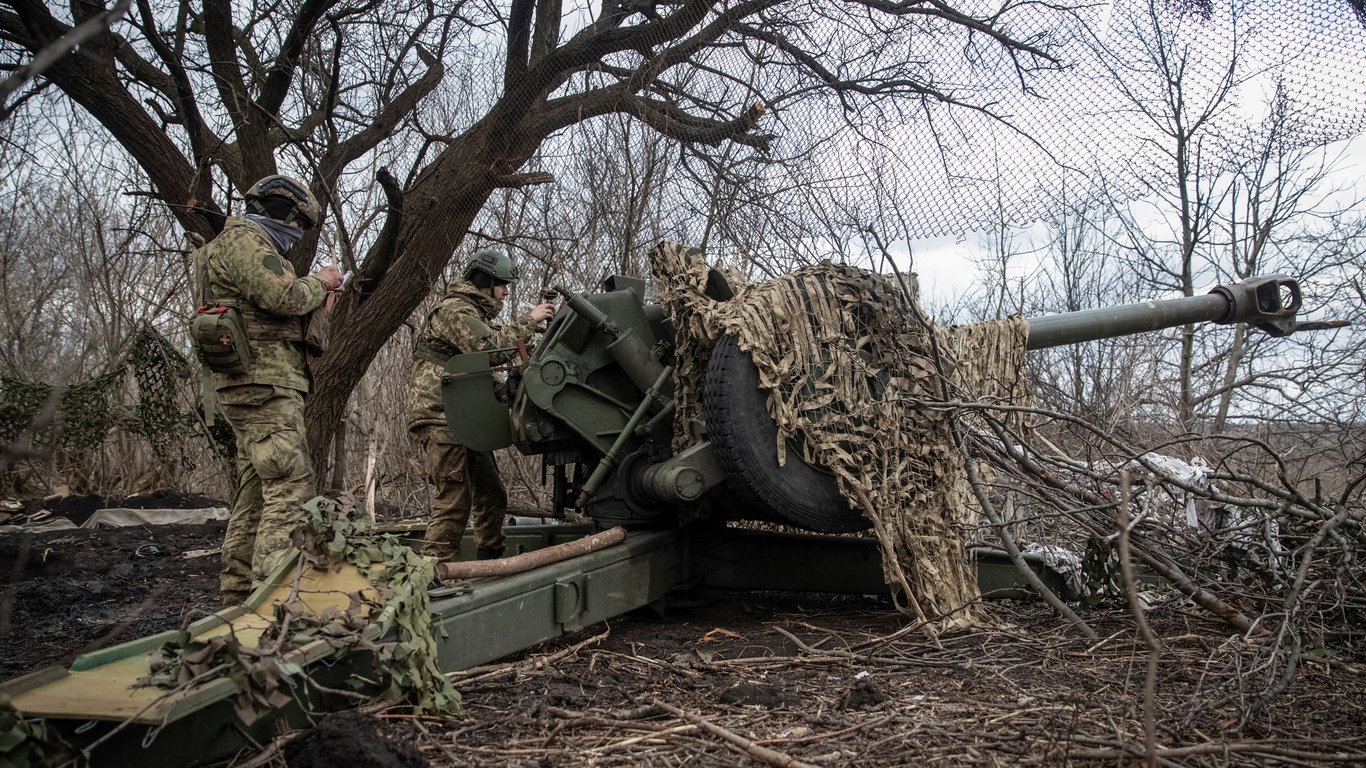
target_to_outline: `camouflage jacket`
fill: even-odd
[[[519,341],[527,341],[535,331],[535,324],[527,317],[507,326],[493,325],[492,321],[502,312],[503,302],[482,293],[468,281],[459,281],[450,288],[438,306],[432,310],[416,339],[407,419],[409,430],[446,422],[441,394],[440,381],[443,367],[427,357],[439,358],[470,352],[515,348]],[[501,364],[514,359],[515,353],[505,351],[491,355],[493,364]]]
[[[236,306],[246,322],[252,363],[250,371],[243,375],[213,374],[215,389],[247,384],[269,384],[309,392],[310,383],[302,337],[303,317],[322,306],[327,290],[326,284],[314,276],[296,277],[291,263],[283,257],[261,229],[247,220],[230,217],[221,233],[192,254],[196,277],[195,299],[198,305]]]

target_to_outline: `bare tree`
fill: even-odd
[[[92,38],[46,71],[48,81],[102,123],[145,172],[155,196],[169,206],[186,231],[207,239],[221,226],[225,190],[242,190],[256,178],[277,171],[281,156],[309,172],[312,187],[336,212],[342,188],[357,186],[348,171],[399,138],[411,153],[398,157],[410,170],[390,189],[383,226],[377,233],[349,233],[345,217],[332,217],[340,256],[355,252],[358,290],[338,304],[334,349],[314,366],[316,387],[310,410],[310,438],[321,453],[353,387],[388,336],[424,297],[495,191],[549,181],[548,173],[524,170],[547,139],[587,120],[620,113],[682,145],[704,149],[730,144],[764,151],[775,139],[758,126],[765,109],[778,112],[817,98],[834,100],[851,120],[864,108],[901,103],[970,103],[971,90],[940,85],[935,62],[908,59],[900,52],[909,41],[936,41],[938,53],[996,48],[1020,76],[1054,64],[1043,37],[1015,38],[1009,32],[1010,13],[975,18],[942,3],[863,0],[833,6],[778,0],[753,0],[735,4],[690,0],[668,5],[608,4],[598,13],[553,1],[514,0],[508,9],[461,2],[438,13],[423,3],[383,2],[350,7],[334,0],[311,0],[265,9],[209,0],[203,3],[139,1],[133,22]],[[65,20],[37,0],[6,0],[0,30],[11,53],[39,51],[101,9],[76,3]],[[467,53],[469,123],[434,123],[419,106],[447,78],[443,62]],[[295,257],[296,267],[308,268],[316,255],[316,240],[308,240]],[[501,51],[496,69],[477,58],[492,49]]]
[[[1324,301],[1331,292],[1341,296],[1342,275],[1362,265],[1351,244],[1359,236],[1361,215],[1357,202],[1333,187],[1331,167],[1307,126],[1307,106],[1297,105],[1277,86],[1262,120],[1248,123],[1246,100],[1254,85],[1279,84],[1279,68],[1250,66],[1243,56],[1248,20],[1225,11],[1191,15],[1161,0],[1152,0],[1114,24],[1125,32],[1095,47],[1124,108],[1138,120],[1140,147],[1130,175],[1105,180],[1117,188],[1142,190],[1135,201],[1130,193],[1112,193],[1106,232],[1116,247],[1110,251],[1125,260],[1153,294],[1171,292],[1188,296],[1221,282],[1234,282],[1258,274],[1280,272],[1300,278],[1310,299],[1307,309],[1330,312],[1351,307],[1340,299]],[[1184,327],[1169,379],[1176,388],[1164,402],[1165,388],[1153,387],[1151,407],[1172,410],[1178,431],[1219,432],[1236,416],[1285,416],[1284,404],[1295,392],[1313,353],[1282,354],[1287,346],[1339,349],[1361,343],[1300,337],[1286,343],[1238,328],[1220,330]]]

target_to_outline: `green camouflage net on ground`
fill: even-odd
[[[651,253],[657,293],[677,328],[675,449],[695,442],[694,422],[701,410],[702,380],[712,345],[724,334],[733,334],[754,359],[762,388],[769,390],[768,409],[780,429],[775,449],[783,463],[790,445],[800,446],[802,460],[833,470],[842,494],[871,521],[884,553],[884,576],[901,608],[917,618],[941,626],[977,622],[977,577],[964,545],[965,527],[976,525],[978,517],[960,451],[956,450],[946,410],[916,406],[924,401],[1021,402],[1024,397],[1022,367],[1027,324],[1017,319],[953,329],[934,328],[892,279],[860,269],[823,262],[768,282],[739,286],[733,299],[721,302],[703,295],[708,271],[701,250],[664,242]],[[970,421],[977,411],[966,409],[959,417]]]
[[[273,606],[273,620],[254,647],[244,646],[232,633],[196,638],[183,631],[149,655],[150,674],[139,683],[172,689],[198,684],[217,677],[229,677],[238,684],[235,712],[248,725],[266,710],[283,706],[312,683],[305,668],[291,658],[291,652],[321,640],[333,649],[357,649],[373,652],[387,677],[386,700],[408,699],[416,714],[456,714],[460,708],[460,696],[438,666],[427,588],[434,576],[435,560],[420,555],[391,535],[376,533],[354,499],[344,493],[340,498],[316,497],[305,504],[309,521],[293,537],[301,552],[300,567],[325,570],[353,566],[367,575],[378,594],[376,599],[352,592],[347,609],[328,608],[316,616],[297,595]]]

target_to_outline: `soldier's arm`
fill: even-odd
[[[428,328],[430,332],[465,353],[517,348],[518,342],[529,339],[537,325],[529,318],[525,318],[511,325],[499,327],[491,326],[480,318],[475,308],[461,301],[447,301],[432,315]],[[512,354],[502,353],[491,356],[492,363],[499,364],[512,358]]]
[[[310,313],[322,305],[327,293],[327,286],[318,278],[310,275],[302,278],[296,277],[289,263],[271,249],[265,249],[231,260],[238,274],[233,275],[234,282],[247,299],[260,308],[279,316],[300,316]]]
[[[489,329],[488,335],[484,339],[485,349],[515,349],[519,346],[519,342],[527,342],[538,330],[539,322],[533,320],[529,317],[524,317],[508,325]],[[499,364],[515,360],[515,355],[511,352],[492,355],[490,359],[492,363]]]
[[[529,316],[523,316],[516,321],[508,325],[500,327],[495,333],[502,342],[499,346],[514,347],[519,341],[528,341],[539,329],[541,322],[534,320]]]

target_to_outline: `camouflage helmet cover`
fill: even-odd
[[[294,209],[285,221],[289,224],[296,216],[301,219],[305,228],[311,228],[317,225],[321,216],[320,206],[316,198],[305,184],[294,178],[282,175],[272,175],[260,179],[246,191],[245,198],[249,203],[271,196],[281,197],[294,203]]]
[[[505,283],[510,283],[518,281],[518,272],[506,250],[499,248],[485,248],[477,251],[472,255],[463,273],[463,277],[468,280],[477,272],[482,272],[498,282]]]

